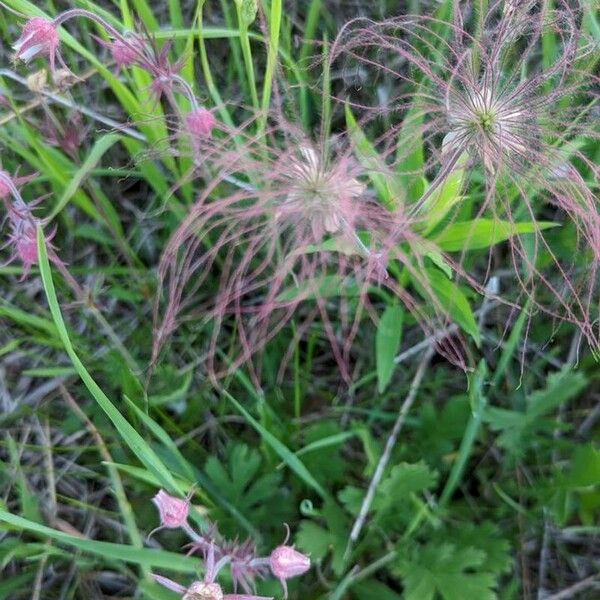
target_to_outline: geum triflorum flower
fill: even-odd
[[[21,281],[26,278],[32,266],[37,263],[38,258],[37,247],[37,228],[46,226],[46,222],[33,214],[34,207],[41,202],[43,197],[28,203],[21,196],[18,186],[35,178],[36,174],[23,177],[12,177],[5,171],[0,168],[0,199],[4,204],[7,216],[3,222],[8,222],[10,230],[5,242],[1,247],[12,247],[12,254],[4,264],[8,264],[16,260],[20,260],[22,267]],[[45,236],[46,248],[49,260],[56,264],[62,264],[50,242],[55,234],[55,229],[49,234]]]
[[[347,84],[338,96],[362,109],[373,126],[384,115],[387,129],[378,142],[396,157],[398,171],[418,188],[420,172],[414,168],[414,156],[422,156],[421,164],[430,181],[428,189],[411,197],[410,214],[426,216],[435,193],[455,173],[462,172],[472,220],[487,217],[512,224],[521,220],[533,223],[533,233],[510,236],[509,251],[520,294],[558,320],[575,323],[593,346],[598,346],[598,336],[591,324],[595,319],[593,296],[600,250],[600,225],[596,192],[600,169],[584,152],[587,140],[600,138],[598,119],[594,112],[600,79],[583,68],[588,61],[598,62],[598,46],[580,34],[578,12],[565,0],[558,0],[550,11],[547,3],[492,1],[486,14],[479,16],[456,3],[452,24],[422,16],[404,16],[377,23],[362,19],[349,23],[333,46],[332,60],[342,62]],[[568,252],[557,251],[561,229],[542,229],[539,220],[552,221],[574,231],[575,246]],[[371,86],[356,85],[355,76],[377,83],[378,95],[372,102],[367,95]],[[543,36],[551,36],[557,48],[551,58],[543,52]],[[465,219],[463,207],[459,202],[455,207]]]
[[[96,37],[100,44],[109,49],[117,70],[130,67],[134,65],[146,71],[152,77],[148,95],[157,103],[164,97],[177,117],[193,138],[209,135],[215,123],[213,115],[200,107],[191,86],[179,73],[185,60],[181,58],[174,62],[170,61],[171,42],[167,41],[161,47],[151,34],[126,31],[120,31],[102,17],[88,10],[76,8],[62,12],[53,19],[42,17],[33,17],[25,22],[20,36],[13,46],[16,58],[26,63],[36,57],[48,57],[50,68],[54,74],[57,60],[68,70],[60,54],[59,27],[72,19],[82,19],[91,20],[102,28],[109,37],[109,41]],[[176,94],[183,94],[188,100],[193,110],[187,115],[181,115]]]
[[[280,582],[284,591],[284,600],[288,598],[287,580],[301,575],[305,573],[309,570],[311,565],[309,557],[295,549],[295,547],[288,545],[290,534],[290,530],[286,523],[286,536],[284,542],[273,550],[269,558],[269,565],[272,573]]]
[[[53,21],[42,17],[33,17],[24,24],[21,35],[13,46],[16,58],[26,63],[37,57],[47,57],[52,71],[54,71],[57,58],[62,62],[58,51],[60,43],[56,26]]]
[[[294,318],[295,328],[285,343],[290,344],[280,364],[284,368],[295,344],[310,333],[313,321],[319,317],[323,327],[316,334],[326,341],[343,377],[348,379],[352,346],[365,312],[376,322],[377,316],[372,303],[374,293],[391,292],[400,299],[417,322],[429,334],[446,316],[423,272],[423,244],[403,212],[385,208],[369,184],[368,174],[354,155],[353,142],[344,136],[315,141],[284,119],[276,117],[264,140],[238,130],[219,140],[205,156],[205,169],[218,175],[208,182],[201,195],[173,234],[162,257],[158,273],[163,295],[156,303],[153,363],[166,338],[184,319],[202,319],[213,328],[205,362],[213,375],[220,371],[215,366],[216,350],[230,343],[232,330],[238,334],[229,357],[229,369],[245,363]],[[420,284],[420,291],[427,296],[428,313],[415,296],[387,270],[396,272],[405,268]],[[377,167],[380,176],[385,178],[387,169],[383,161]],[[457,358],[461,353],[456,347],[446,351]],[[218,284],[210,285],[216,274]]]
[[[272,600],[272,598],[255,595],[256,579],[266,577],[269,568],[282,585],[287,599],[287,579],[304,574],[310,567],[310,559],[286,544],[289,537],[289,532],[283,545],[279,546],[267,557],[257,557],[255,544],[249,539],[241,543],[236,540],[225,540],[219,533],[215,525],[206,526],[202,533],[197,532],[188,521],[190,505],[191,491],[185,500],[171,496],[162,489],[151,499],[158,509],[160,518],[160,525],[155,531],[166,528],[171,529],[180,528],[191,540],[189,555],[200,551],[202,555],[203,578],[186,586],[160,575],[151,574],[155,581],[167,588],[181,594],[182,600]],[[216,579],[223,569],[229,569],[234,594],[226,594]],[[245,593],[236,593],[239,586]]]

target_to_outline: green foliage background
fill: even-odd
[[[296,349],[283,384],[276,381],[280,358],[291,331],[270,343],[263,359],[265,386],[258,391],[242,368],[215,390],[201,368],[202,329],[182,326],[159,363],[146,394],[144,376],[150,355],[155,269],[162,247],[195,195],[192,182],[171,191],[189,167],[187,160],[153,152],[168,135],[162,107],[147,104],[148,76],[138,68],[116,77],[92,36],[100,31],[79,22],[62,33],[65,61],[82,77],[65,93],[44,89],[88,110],[79,126],[85,132],[72,155],[46,142],[40,125],[48,115],[65,124],[76,112],[32,91],[17,79],[45,66],[11,67],[9,49],[22,21],[14,13],[48,16],[68,7],[87,8],[129,28],[137,18],[160,41],[174,39],[173,52],[185,56],[182,74],[225,123],[236,119],[226,100],[258,107],[269,105],[271,76],[279,59],[288,86],[298,90],[301,119],[310,127],[323,109],[322,86],[328,75],[311,67],[315,40],[332,40],[346,18],[366,14],[378,19],[402,11],[431,11],[447,19],[452,2],[343,2],[328,0],[260,2],[266,30],[260,31],[253,2],[186,0],[43,1],[5,0],[0,15],[4,67],[0,81],[9,105],[0,115],[2,169],[40,174],[25,189],[30,198],[48,194],[39,213],[59,227],[55,243],[85,294],[77,296],[48,261],[42,244],[40,266],[21,284],[19,265],[0,266],[0,574],[0,598],[175,597],[149,581],[151,569],[187,583],[197,574],[198,562],[179,549],[186,540],[178,532],[161,533],[149,542],[145,536],[158,524],[150,499],[160,488],[184,496],[194,483],[194,519],[199,526],[209,517],[229,538],[252,536],[263,553],[281,542],[288,522],[297,548],[310,554],[314,566],[307,575],[289,583],[291,598],[343,600],[470,600],[568,597],[597,598],[600,521],[600,451],[598,447],[598,365],[568,326],[557,329],[542,315],[516,314],[508,323],[505,308],[490,307],[485,325],[475,316],[479,301],[435,269],[431,283],[469,339],[472,371],[466,375],[438,358],[432,362],[394,449],[358,543],[348,546],[350,530],[419,360],[418,354],[396,365],[393,358],[413,345],[402,308],[390,301],[382,308],[379,326],[365,324],[358,354],[359,376],[352,387],[340,386],[331,362],[319,361],[324,352],[319,334]],[[435,235],[441,249],[478,251],[506,241],[515,227],[481,220],[476,224],[455,223]],[[581,27],[600,44],[600,18],[591,3]],[[363,157],[374,151],[349,110],[344,121],[355,132]],[[137,138],[97,122],[98,114],[136,126]],[[452,204],[460,186],[454,180],[440,193],[439,204]],[[261,582],[259,593],[281,595],[274,581]],[[582,139],[587,155],[597,162],[600,148]],[[575,232],[561,231],[564,252],[569,252]],[[583,581],[571,596],[552,596]],[[549,39],[543,49],[550,57],[555,50]],[[389,191],[373,182],[383,200]]]

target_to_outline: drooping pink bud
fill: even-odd
[[[299,552],[292,546],[285,545],[285,543],[279,546],[273,550],[270,556],[269,561],[270,568],[273,574],[280,582],[284,590],[284,598],[287,598],[288,593],[286,580],[303,574],[309,570],[310,566],[310,561],[309,557]],[[286,541],[289,536],[289,529],[288,534]]]
[[[272,573],[279,579],[287,579],[304,574],[310,567],[310,561],[309,557],[301,553],[291,546],[279,546],[272,551],[269,561]]]
[[[111,53],[117,67],[118,68],[126,68],[131,66],[135,63],[139,56],[139,52],[136,48],[134,43],[129,44],[121,40],[117,39],[111,43],[110,47]]]
[[[9,237],[9,241],[13,246],[13,251],[9,263],[18,258],[22,264],[22,274],[19,281],[24,281],[30,271],[32,266],[38,263],[37,239],[36,226],[42,223],[37,219],[30,217],[27,219],[22,219],[17,212],[10,217],[12,231]],[[59,265],[63,264],[57,255],[51,241],[57,232],[55,228],[49,235],[45,235],[44,240],[49,261],[55,264]]]
[[[23,264],[24,270],[26,272],[30,271],[31,266],[37,263],[37,247],[36,232],[33,226],[27,226],[20,236],[15,239],[15,252],[16,254]]]
[[[160,522],[160,527],[173,529],[181,527],[186,524],[189,512],[189,499],[184,500],[177,498],[171,496],[161,489],[151,500],[159,510]]]
[[[13,47],[16,53],[16,57],[27,63],[32,59],[39,56],[46,56],[49,58],[51,70],[54,71],[56,55],[59,47],[59,38],[57,30],[53,22],[47,19],[40,17],[33,17],[26,22],[23,28],[21,35]]]
[[[186,129],[195,137],[207,137],[211,135],[212,131],[216,124],[216,120],[213,114],[208,110],[202,107],[198,107],[186,115],[185,120]]]

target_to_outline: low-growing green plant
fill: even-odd
[[[0,599],[125,597],[196,600],[289,598],[343,600],[450,600],[595,598],[600,587],[596,573],[600,486],[597,393],[600,140],[599,109],[600,20],[592,3],[584,0],[431,2],[377,0],[348,10],[331,0],[280,0],[52,1],[3,0],[0,5],[3,65],[0,71],[0,198],[5,215],[0,316]]]

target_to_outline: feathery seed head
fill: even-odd
[[[422,187],[412,159],[420,154],[429,185],[407,199],[409,214],[426,216],[434,194],[456,173],[473,201],[471,220],[488,219],[511,226],[521,219],[530,222],[534,231],[526,235],[515,232],[507,241],[519,293],[509,301],[522,303],[524,297],[557,320],[576,324],[592,346],[599,347],[600,334],[591,327],[597,319],[595,300],[600,243],[599,203],[594,193],[600,182],[600,170],[581,148],[581,139],[600,139],[597,117],[593,113],[600,77],[581,68],[597,50],[597,43],[586,39],[579,25],[580,10],[566,0],[544,3],[501,0],[490,3],[488,12],[479,15],[458,3],[452,24],[428,16],[410,15],[378,22],[359,18],[345,27],[331,48],[332,61],[342,60],[347,85],[334,93],[344,101],[363,110],[365,128],[372,124],[380,128],[379,118],[385,114],[385,130],[376,144],[393,157],[401,177]],[[541,217],[576,228],[576,249],[571,253],[556,252],[557,230],[538,225]],[[554,60],[543,59],[543,39],[550,32],[558,47]],[[458,201],[448,218],[469,219],[459,212],[464,203]],[[378,82],[377,86],[356,86],[356,73],[362,78]],[[385,101],[368,95],[373,88],[386,90]],[[461,250],[460,264],[467,250]]]
[[[518,159],[526,159],[530,142],[532,127],[527,121],[526,111],[509,100],[503,100],[499,90],[483,84],[468,87],[460,86],[450,94],[447,104],[447,114],[449,126],[449,135],[453,141],[446,150],[451,151],[460,146],[467,151],[475,152],[488,172],[492,174],[496,172],[500,165],[514,163]]]
[[[286,192],[276,208],[276,217],[291,218],[295,220],[303,220],[310,228],[316,242],[320,242],[325,234],[335,234],[352,229],[357,216],[358,208],[354,204],[360,199],[366,188],[356,177],[356,169],[352,166],[349,157],[342,157],[336,164],[326,164],[313,146],[304,145],[299,148],[299,156],[284,158],[288,167],[282,170],[283,178],[290,181],[285,187]]]

